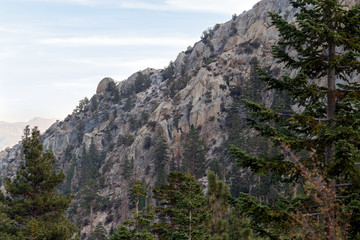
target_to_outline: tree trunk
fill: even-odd
[[[333,126],[336,118],[336,105],[335,84],[336,79],[334,74],[336,74],[335,69],[332,65],[332,61],[336,54],[336,47],[335,43],[329,43],[329,65],[328,82],[327,86],[328,90],[327,97],[327,109],[328,127]],[[336,223],[335,219],[334,209],[330,208],[328,213],[325,217],[325,230],[326,240],[336,240]],[[325,169],[328,165],[330,163],[330,159],[334,156],[334,144],[330,143],[326,148]],[[328,186],[334,193],[336,192],[334,179],[329,181]]]
[[[328,125],[329,127],[333,125],[336,117],[336,112],[335,114],[336,109],[336,105],[335,84],[335,68],[331,66],[331,61],[335,56],[335,47],[336,47],[334,43],[333,43],[329,45],[329,69],[328,78],[328,82],[327,86],[328,90],[327,97],[327,113]],[[325,166],[329,165],[329,160],[333,155],[333,146],[331,143],[331,145],[327,147],[326,154]]]
[[[193,153],[193,164],[192,168],[193,172],[193,175],[196,179],[195,172],[195,153]]]
[[[94,219],[93,214],[93,209],[94,201],[95,200],[91,201],[90,206],[90,224],[91,232],[93,232],[93,223]]]

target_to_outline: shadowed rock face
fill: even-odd
[[[217,25],[209,31],[206,37],[184,52],[180,53],[174,62],[165,70],[146,69],[131,76],[126,80],[116,84],[118,96],[107,86],[115,80],[106,77],[97,85],[96,93],[84,108],[61,121],[55,123],[41,136],[46,149],[53,151],[58,160],[57,167],[63,169],[68,176],[64,186],[74,192],[76,196],[71,216],[83,226],[82,232],[90,232],[90,226],[85,222],[89,218],[79,204],[83,171],[88,168],[84,152],[89,151],[91,143],[95,143],[99,161],[96,167],[98,175],[95,179],[100,185],[98,193],[107,203],[105,207],[95,209],[94,225],[101,221],[107,230],[114,228],[130,215],[128,192],[129,184],[135,179],[144,179],[148,187],[155,184],[156,174],[154,162],[154,153],[157,129],[162,129],[169,146],[169,156],[176,164],[181,163],[186,136],[192,125],[197,129],[207,145],[206,166],[212,159],[222,159],[228,173],[232,163],[227,153],[227,141],[231,126],[230,117],[233,112],[233,94],[231,89],[238,88],[240,92],[256,90],[261,93],[261,101],[269,107],[273,103],[274,94],[254,86],[250,89],[243,86],[249,85],[252,60],[256,58],[261,67],[266,67],[275,75],[283,74],[283,65],[275,62],[271,54],[271,48],[278,40],[278,32],[267,17],[267,12],[278,12],[288,21],[293,21],[295,12],[288,0],[265,0],[258,3],[250,10],[225,23]],[[13,148],[0,152],[0,176],[13,176],[22,160],[21,153],[21,146],[17,145]],[[122,174],[125,159],[134,159],[134,167],[131,179],[125,179]],[[235,110],[242,118],[246,118],[246,111],[240,106]],[[149,148],[144,148],[145,138],[152,140]],[[164,167],[169,170],[170,162]],[[286,74],[295,75],[291,71]]]

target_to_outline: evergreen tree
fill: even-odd
[[[141,92],[145,90],[151,86],[151,80],[149,75],[147,74],[143,74],[143,73],[139,71],[137,74],[137,76],[134,83],[134,87],[135,93],[137,93]]]
[[[91,101],[91,111],[94,112],[98,109],[98,103],[97,96],[95,95],[91,98],[90,103]]]
[[[129,180],[132,177],[134,169],[134,160],[133,158],[129,159],[128,156],[125,156],[125,157],[122,164],[122,171],[121,173],[125,180]]]
[[[132,240],[151,240],[155,238],[150,231],[150,226],[154,216],[153,211],[150,206],[143,208],[140,207],[141,200],[147,195],[147,191],[143,183],[137,181],[132,187],[130,191],[133,199],[132,203],[135,205],[135,209],[132,212],[133,216],[122,224],[118,228],[111,238],[111,240],[131,239]]]
[[[225,217],[229,212],[229,206],[227,198],[230,195],[228,186],[223,182],[218,180],[214,172],[208,172],[208,192],[207,190],[208,205],[211,215],[211,238],[218,240],[225,240],[229,239],[228,230],[228,222]]]
[[[9,240],[13,240],[18,239],[20,238],[16,237],[17,227],[16,229],[15,221],[11,220],[7,213],[8,211],[8,209],[6,209],[5,200],[5,199],[4,195],[0,192],[0,239]]]
[[[120,99],[120,94],[115,82],[111,81],[110,81],[107,86],[106,91],[110,93],[110,97],[112,97],[112,102],[114,103],[118,103]]]
[[[133,240],[134,238],[134,233],[130,230],[124,225],[120,225],[117,230],[110,238],[110,240]]]
[[[63,196],[55,191],[60,185],[65,177],[62,171],[58,172],[54,170],[55,158],[51,152],[47,151],[43,154],[43,147],[40,141],[40,131],[35,127],[31,132],[31,136],[28,126],[25,130],[25,135],[23,141],[23,149],[25,160],[24,164],[21,166],[14,179],[5,178],[4,182],[7,198],[0,197],[0,205],[9,217],[10,221],[6,220],[4,222],[16,228],[11,231],[22,239],[54,239],[58,240],[63,239],[69,239],[76,233],[77,229],[65,216],[67,210],[73,198],[71,195]],[[0,229],[5,225],[1,222]]]
[[[97,149],[96,145],[93,138],[92,137],[89,147],[88,152],[85,147],[84,145],[83,148],[83,161],[82,165],[81,174],[82,182],[85,183],[90,179],[94,180],[98,178],[99,176],[99,170],[101,166],[103,160],[103,156],[99,152]]]
[[[183,157],[182,166],[184,172],[192,174],[196,179],[203,177],[205,173],[205,156],[207,149],[204,140],[200,137],[199,133],[192,124],[190,131],[186,136],[185,140]]]
[[[229,222],[229,239],[250,240],[259,239],[261,238],[254,238],[253,230],[252,229],[250,224],[250,220],[246,217],[244,216],[244,212],[242,208],[243,207],[238,205],[239,201],[235,200],[236,201],[232,201],[231,212],[230,211]]]
[[[89,240],[108,240],[107,235],[108,235],[106,229],[105,229],[103,224],[99,222],[96,226],[94,230],[91,234],[89,238]]]
[[[80,193],[81,201],[80,200],[80,205],[85,211],[81,214],[84,216],[90,216],[90,226],[92,231],[93,229],[94,215],[94,211],[99,205],[99,204],[103,198],[99,195],[99,185],[96,181],[95,179],[90,178],[88,179],[87,179],[85,183],[83,183],[82,189]]]
[[[157,234],[159,239],[187,239],[208,239],[209,235],[207,226],[208,222],[209,214],[206,204],[206,199],[200,185],[193,176],[186,175],[180,172],[170,172],[167,179],[167,183],[157,188],[155,188],[154,193],[156,199],[159,203],[155,210],[155,219],[153,227],[153,232]]]
[[[244,101],[254,117],[249,120],[250,125],[283,149],[283,152],[272,156],[253,157],[233,147],[232,152],[239,160],[241,167],[250,167],[254,172],[261,173],[272,172],[279,180],[302,184],[304,179],[308,183],[304,186],[306,197],[297,199],[297,206],[302,206],[302,212],[317,212],[323,221],[311,226],[304,235],[308,239],[313,238],[335,239],[348,234],[352,238],[359,236],[358,217],[352,210],[342,215],[341,205],[336,202],[336,192],[341,193],[341,200],[348,210],[350,205],[360,207],[355,196],[358,196],[360,184],[360,171],[356,165],[359,160],[360,152],[359,146],[360,138],[359,121],[360,117],[359,84],[354,81],[354,77],[360,71],[360,5],[350,8],[340,5],[338,0],[295,0],[291,4],[300,10],[296,15],[296,24],[291,24],[282,19],[279,14],[270,13],[273,22],[279,30],[281,38],[277,46],[273,47],[274,56],[288,68],[297,72],[295,77],[285,76],[278,80],[261,70],[261,76],[271,89],[286,93],[297,105],[301,111],[297,112],[282,111],[278,109],[270,109],[250,101]],[[296,213],[295,207],[296,203],[278,204],[273,209],[260,206],[249,197],[242,195],[243,206],[247,208],[248,214],[259,221],[263,221],[263,226],[257,224],[257,231],[277,240],[283,232],[292,228],[282,225],[281,230],[268,227],[273,226],[275,221],[285,222],[284,218],[305,215]],[[300,229],[305,226],[305,222],[295,219],[295,223]],[[327,86],[319,86],[319,79],[326,79]],[[347,233],[340,226],[349,225]],[[278,218],[274,218],[274,212],[278,212]],[[314,208],[314,202],[321,206]],[[346,223],[340,223],[344,218]],[[321,232],[315,229],[321,227]],[[311,186],[311,191],[306,191]],[[341,185],[341,189],[335,187]]]
[[[156,181],[155,186],[159,186],[165,183],[166,181],[166,172],[165,167],[166,165],[169,161],[168,149],[168,145],[167,141],[164,136],[164,134],[161,128],[160,127],[157,133],[157,140],[155,148],[155,170],[157,174],[156,177]]]

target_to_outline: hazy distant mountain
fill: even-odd
[[[20,122],[12,123],[0,121],[0,150],[2,150],[6,148],[7,147],[11,147],[19,142],[23,133],[25,126],[30,125],[31,127],[38,126],[41,132],[43,132],[53,124],[56,120],[54,119],[46,119],[37,117],[27,122]]]

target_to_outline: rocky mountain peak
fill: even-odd
[[[92,217],[94,223],[103,222],[107,230],[114,228],[130,215],[129,185],[140,178],[150,187],[156,185],[160,177],[155,151],[160,132],[167,142],[169,161],[164,164],[164,171],[183,168],[186,161],[187,140],[190,132],[199,135],[206,148],[204,166],[207,170],[218,164],[224,179],[231,185],[232,181],[233,162],[228,153],[229,144],[252,144],[252,152],[266,147],[246,125],[246,109],[237,103],[239,98],[253,98],[269,106],[278,101],[275,94],[266,90],[254,74],[254,67],[259,66],[265,68],[273,75],[277,76],[283,73],[283,64],[276,63],[272,57],[271,48],[279,39],[277,31],[267,16],[267,12],[279,12],[288,22],[294,19],[296,12],[288,0],[263,0],[256,4],[252,9],[232,18],[226,23],[218,24],[204,31],[200,41],[179,54],[176,59],[163,69],[146,69],[133,74],[126,80],[118,83],[110,77],[103,78],[97,86],[96,93],[90,100],[81,101],[72,114],[61,121],[55,123],[41,136],[46,149],[51,150],[57,158],[57,167],[63,169],[67,176],[61,191],[77,195],[69,214],[82,226],[82,233],[90,232],[89,216],[86,205],[82,204],[82,193],[88,179],[90,170],[97,187],[96,192],[101,200],[98,204]],[[13,148],[0,152],[0,177],[12,176],[22,161],[21,146],[17,145]],[[234,135],[237,135],[238,142],[234,142]],[[130,177],[126,171],[131,171]]]

